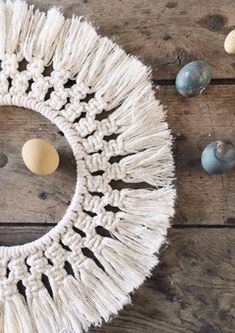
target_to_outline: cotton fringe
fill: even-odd
[[[26,297],[16,291],[11,295],[6,295],[2,298],[0,308],[0,333],[77,333],[87,331],[91,325],[100,326],[103,320],[108,321],[126,304],[130,303],[130,293],[142,283],[158,262],[156,255],[166,241],[167,229],[174,212],[175,190],[171,183],[174,178],[174,166],[171,149],[172,136],[165,121],[166,112],[155,98],[150,81],[150,71],[136,58],[127,54],[106,37],[100,37],[89,23],[82,18],[74,17],[66,20],[58,8],[52,8],[46,14],[20,0],[10,1],[0,0],[0,59],[9,69],[6,73],[13,79],[11,93],[20,88],[25,98],[29,79],[34,77],[38,80],[33,83],[28,105],[33,105],[33,99],[37,95],[41,106],[50,83],[41,76],[44,66],[52,65],[54,78],[59,81],[53,96],[55,104],[45,103],[46,107],[54,105],[54,117],[66,116],[70,127],[77,129],[83,136],[90,135],[90,142],[96,142],[89,152],[98,154],[100,148],[111,147],[113,155],[120,155],[120,161],[110,167],[117,166],[114,177],[128,183],[148,183],[150,188],[142,189],[120,189],[116,204],[117,212],[112,214],[113,220],[109,223],[103,223],[103,227],[110,233],[110,237],[103,237],[97,234],[92,236],[96,241],[92,250],[99,265],[93,260],[84,256],[83,260],[75,260],[77,253],[63,258],[71,265],[72,273],[68,274],[64,267],[56,268],[48,268],[47,274],[52,291],[52,296],[39,280],[36,290],[29,289],[26,278]],[[5,96],[6,105],[11,100],[8,94],[8,83],[5,76],[0,73],[0,94]],[[74,94],[67,105],[68,92],[59,90],[69,79],[75,82]],[[15,58],[18,62],[24,59],[30,64],[36,64],[24,70],[24,79],[19,78]],[[78,124],[73,124],[74,119],[84,111],[89,115]],[[85,106],[81,98],[87,94],[95,94]],[[117,138],[107,143],[103,136],[116,134]],[[105,121],[96,122],[96,115],[103,112]],[[96,138],[92,132],[102,125],[102,131]],[[98,205],[94,208],[98,211],[105,208]],[[102,219],[96,219],[97,225],[102,225]],[[71,110],[77,115],[67,116]],[[12,63],[6,63],[6,59],[11,59]],[[57,278],[57,274],[62,274],[63,278]],[[40,86],[41,94],[36,93]],[[112,192],[110,185],[107,190]],[[97,175],[97,182],[101,177]]]

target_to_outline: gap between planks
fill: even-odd
[[[183,224],[175,224],[170,226],[171,229],[197,229],[195,228],[202,229],[224,229],[226,228],[231,229],[235,229],[235,224],[223,224],[225,225],[217,224],[212,224],[214,225],[206,224],[202,224],[204,225],[198,224],[187,224],[189,225]],[[15,223],[9,222],[1,222],[0,226],[0,230],[1,228],[10,227],[21,227],[25,228],[32,227],[42,228],[49,227],[54,227],[58,224],[56,223],[44,223],[24,222],[19,222]]]
[[[235,78],[220,78],[216,79],[212,79],[210,83],[212,85],[235,85]],[[154,79],[153,82],[154,85],[159,86],[168,86],[175,85],[175,79],[166,79],[158,80]]]

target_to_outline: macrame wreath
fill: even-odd
[[[166,122],[164,109],[155,98],[151,86],[149,69],[134,57],[127,54],[109,39],[99,36],[91,25],[80,16],[66,19],[55,7],[46,13],[34,9],[23,1],[0,1],[0,57],[1,61],[0,84],[0,104],[29,108],[45,116],[63,132],[71,147],[77,164],[77,180],[75,193],[71,203],[61,221],[45,235],[35,241],[23,245],[0,248],[0,332],[7,333],[78,333],[88,329],[91,325],[100,326],[103,320],[107,321],[130,301],[130,293],[141,284],[158,262],[156,254],[165,240],[170,217],[174,214],[175,189],[172,185],[174,167],[171,149],[172,139]]]

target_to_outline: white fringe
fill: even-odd
[[[65,20],[64,16],[60,13],[58,9],[54,8],[51,8],[47,13],[45,21],[36,41],[35,48],[34,57],[44,60],[44,64],[49,64],[50,61],[54,53],[55,49],[57,45],[58,37],[60,33],[63,26]]]
[[[60,288],[55,294],[55,301],[58,307],[60,313],[66,313],[70,321],[72,318],[72,327],[76,333],[79,327],[83,327],[84,330],[87,330],[90,326],[91,323],[98,325],[101,324],[100,314],[97,312],[95,308],[89,300],[89,296],[80,279],[77,280],[70,276],[66,276],[63,282],[63,288]],[[69,311],[71,304],[73,309]]]
[[[20,333],[35,333],[35,331],[32,325],[32,321],[28,310],[25,302],[23,296],[19,294],[15,294],[9,299],[5,301],[4,306],[4,327],[3,332],[6,333],[11,333],[15,332]],[[1,332],[2,327],[0,331]]]
[[[122,62],[125,63],[127,60],[127,56],[125,52],[121,48],[116,45],[112,43],[110,52],[108,52],[107,56],[104,62],[103,62],[99,72],[100,74],[93,83],[91,87],[91,92],[95,92],[98,96],[102,95],[102,91],[98,92],[96,92],[100,89],[105,89],[105,85],[109,80],[109,74],[111,79],[113,71],[117,70]],[[97,52],[96,57],[98,57],[97,61],[102,61],[102,56],[101,53]],[[101,57],[99,60],[98,56]]]
[[[129,293],[139,286],[150,274],[152,269],[158,262],[156,255],[165,241],[170,218],[174,213],[175,190],[171,185],[174,175],[174,166],[171,149],[171,135],[165,120],[165,110],[155,98],[149,80],[151,71],[134,57],[130,56],[108,39],[98,36],[94,28],[82,18],[65,19],[58,9],[53,8],[46,14],[39,11],[20,0],[0,1],[0,59],[21,60],[25,58],[33,66],[28,66],[21,76],[10,62],[5,64],[5,71],[0,72],[1,92],[6,103],[17,100],[20,106],[21,96],[27,106],[34,106],[37,111],[43,109],[43,114],[49,114],[49,118],[64,121],[63,117],[67,110],[53,112],[48,106],[53,104],[59,111],[64,101],[62,92],[66,94],[68,90],[63,85],[67,79],[76,79],[76,90],[85,96],[87,91],[96,95],[90,100],[83,113],[90,112],[84,120],[84,127],[93,125],[96,130],[96,113],[112,110],[106,120],[107,129],[118,135],[117,139],[112,141],[114,145],[114,153],[123,155],[117,169],[123,181],[135,183],[145,182],[154,186],[154,189],[125,189],[120,191],[120,199],[117,203],[119,211],[114,214],[115,220],[111,223],[104,224],[113,238],[92,234],[98,244],[92,243],[91,248],[102,267],[98,266],[93,260],[82,255],[84,260],[77,262],[77,253],[67,257],[75,276],[67,275],[60,281],[52,274],[48,274],[53,294],[51,298],[46,288],[42,287],[38,292],[26,287],[26,301],[22,295],[16,294],[10,298],[1,300],[0,315],[0,333],[81,333],[88,330],[91,325],[100,326],[103,320],[107,321],[130,301]],[[54,70],[54,80],[59,82],[51,96],[49,105],[38,97],[40,103],[33,96],[30,100],[26,94],[34,67],[38,81],[33,84],[51,87],[52,81],[44,81],[43,68],[52,63]],[[92,138],[98,141],[97,146],[105,141],[103,131]],[[34,92],[36,96],[43,96],[47,93],[43,90]],[[7,72],[12,79],[10,93]],[[16,91],[19,95],[12,98],[11,94]],[[74,124],[68,123],[67,128],[72,129]],[[74,132],[73,141],[79,140]],[[39,258],[38,269],[42,269]],[[74,104],[73,109],[82,106]],[[94,182],[98,180],[98,176],[94,176]],[[102,188],[111,188],[105,185],[105,181]],[[96,202],[98,210],[100,201]]]
[[[42,29],[45,22],[45,18],[46,14],[37,10],[33,13],[33,8],[31,8],[30,13],[31,15],[29,19],[26,36],[22,42],[22,53],[24,57],[28,62],[32,62],[32,61],[34,57],[34,52],[35,46],[37,42],[39,34]]]
[[[110,110],[119,105],[131,92],[137,85],[140,85],[148,80],[150,73],[142,63],[135,58],[130,56],[122,55],[124,52],[117,47],[115,47],[112,56],[110,56],[111,60],[111,67],[109,63],[107,72],[101,76],[101,80],[98,83],[96,89],[96,96],[102,96],[103,99],[107,104],[106,110]],[[112,65],[113,59],[116,65]]]
[[[129,299],[128,295],[125,295],[119,287],[115,285],[107,274],[102,272],[90,258],[85,261],[85,269],[81,269],[81,279],[91,299],[93,304],[99,313],[105,321],[108,321],[112,314],[117,314],[120,309],[126,304],[128,303]]]
[[[107,37],[101,38],[97,36],[98,40],[97,42],[96,49],[94,49],[94,53],[87,57],[87,61],[78,73],[76,78],[76,82],[79,84],[83,83],[88,87],[89,87],[91,93],[95,91],[95,88],[97,84],[101,79],[101,77],[104,73],[104,69],[107,64],[107,60],[109,57],[113,49],[113,44]],[[106,69],[107,71],[107,66]]]
[[[33,14],[33,7],[30,7],[28,11],[29,20],[27,28],[27,33],[22,42],[22,52],[24,56],[27,61],[31,62],[34,58],[43,60],[44,65],[48,65],[52,58],[61,34],[62,34],[62,29],[65,21],[64,16],[60,13],[58,9],[54,8],[50,9],[46,14],[37,10]]]
[[[31,300],[30,297],[28,301],[29,310],[35,324],[36,329],[38,333],[44,333],[46,332],[57,333],[62,326],[63,328],[63,316],[58,310],[53,300],[50,296],[45,288],[39,290],[37,294],[32,296]]]
[[[160,148],[153,148],[147,149],[138,153],[128,156],[122,159],[119,164],[124,171],[123,180],[136,183],[141,182],[145,182],[154,186],[163,186],[170,185],[173,179],[174,175],[174,169],[173,158],[171,154],[171,148],[167,145]]]
[[[26,31],[29,18],[28,11],[28,6],[24,1],[20,0],[16,0],[13,2],[9,0],[8,0],[5,5],[6,6],[7,22],[7,29],[6,42],[5,51],[7,54],[11,54],[15,52],[18,54],[20,50],[20,44],[23,39],[24,39],[25,35],[25,31]]]
[[[89,25],[86,21],[83,21],[81,17],[74,17],[70,20],[67,20],[67,24],[65,26],[64,32],[58,43],[53,59],[53,65],[56,70],[62,70],[69,71],[70,75],[70,78],[73,78],[83,66],[84,62],[95,47],[98,39],[97,34],[94,28]]]
[[[168,187],[164,187],[160,189],[156,190],[146,189],[139,189],[135,190],[129,189],[125,189],[121,190],[121,198],[119,208],[123,211],[118,214],[125,212],[129,214],[133,214],[136,216],[141,216],[150,220],[154,218],[157,222],[162,213],[169,217],[173,215],[174,209],[175,192],[174,187],[170,186]],[[143,198],[145,199],[143,203]]]
[[[113,228],[109,229],[114,238],[118,239],[128,247],[129,247],[138,253],[146,255],[151,255],[157,252],[162,244],[164,243],[168,227],[170,226],[169,221],[170,217],[175,213],[173,208],[175,199],[175,190],[170,186],[169,188],[164,188],[157,190],[145,190],[141,189],[137,190],[122,190],[121,193],[122,199],[119,208],[122,210],[115,215],[120,218],[119,222]]]
[[[0,306],[0,333],[4,333],[4,314],[5,316],[4,311],[4,307],[3,302],[1,299]]]
[[[121,276],[123,286],[128,293],[132,292],[136,288],[149,276],[152,269],[158,262],[157,256],[150,256],[142,255],[129,248],[121,243],[107,237],[104,241],[104,247],[101,252],[102,256],[97,256],[98,260],[103,264],[105,259],[106,263],[103,267],[107,267],[107,265],[111,265],[116,274],[110,275],[113,279],[117,281],[119,276]],[[111,270],[109,273],[111,274]]]
[[[141,128],[142,122],[147,121],[151,121],[153,117],[158,119],[158,123],[160,120],[164,120],[165,115],[160,112],[156,112],[156,110],[159,111],[155,103],[158,103],[155,98],[152,92],[152,87],[150,82],[145,82],[136,86],[134,90],[130,93],[124,101],[109,117],[110,120],[114,122],[118,127],[118,133],[122,133],[131,126],[138,124]],[[153,104],[155,104],[155,109],[153,109]],[[149,116],[151,111],[151,117]]]
[[[62,326],[60,326],[64,328],[62,329],[67,329],[67,326],[74,332],[82,333],[82,324],[80,320],[81,317],[80,312],[77,311],[78,306],[77,304],[79,302],[78,299],[76,304],[75,304],[73,299],[74,298],[70,299],[70,290],[68,294],[68,288],[67,290],[66,285],[62,286],[61,285],[57,292],[58,293],[54,293],[54,301],[59,313],[64,316],[65,319],[67,319],[67,325]],[[74,296],[75,297],[76,293]]]
[[[0,3],[0,37],[1,35],[0,42],[0,59],[2,60],[5,54],[6,48],[6,40],[7,30],[7,26],[6,21],[7,23],[7,17],[6,6],[4,2],[4,1],[1,0]]]

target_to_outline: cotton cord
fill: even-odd
[[[174,213],[175,190],[172,184],[174,177],[174,166],[172,154],[172,138],[165,119],[166,113],[162,105],[155,99],[150,80],[150,70],[135,57],[128,55],[108,38],[99,36],[89,22],[80,17],[65,18],[58,9],[52,8],[46,14],[23,1],[0,0],[0,105],[10,105],[28,108],[46,117],[62,131],[72,149],[77,165],[77,179],[75,192],[71,203],[61,221],[45,235],[34,241],[23,245],[0,248],[0,333],[76,333],[87,331],[91,325],[98,326],[107,321],[131,301],[129,294],[144,281],[158,261],[157,254],[165,240],[171,217]],[[22,62],[26,63],[25,69],[21,69]],[[122,183],[122,189],[115,185]]]

